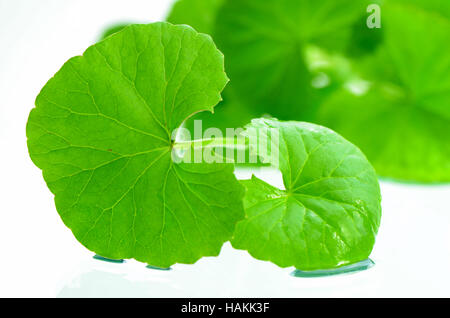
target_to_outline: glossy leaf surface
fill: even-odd
[[[278,189],[255,177],[243,182],[247,192],[244,202],[246,218],[238,223],[232,243],[235,248],[248,250],[251,255],[258,259],[270,261],[282,267],[294,266],[301,270],[331,269],[365,260],[371,252],[374,245],[381,218],[381,203],[380,189],[374,169],[357,147],[329,129],[313,124],[298,122],[281,122],[274,120],[261,119],[253,121],[246,129],[262,138],[266,138],[273,147],[279,146],[279,168],[283,176],[285,190]],[[279,129],[279,139],[265,133],[267,128]],[[265,155],[258,150],[259,155]]]
[[[174,26],[165,22],[146,25],[132,25],[87,49],[83,55],[70,59],[42,90],[30,115],[27,127],[28,147],[33,162],[43,170],[44,178],[55,197],[56,207],[62,219],[84,246],[102,256],[114,259],[134,259],[164,268],[176,263],[193,263],[203,256],[218,255],[223,243],[231,238],[236,221],[242,217],[242,188],[233,175],[233,167],[229,165],[175,163],[172,159],[172,131],[180,126],[185,119],[195,113],[206,110],[211,111],[221,99],[220,93],[228,81],[224,71],[223,56],[209,36],[200,34],[186,26]]]

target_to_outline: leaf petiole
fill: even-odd
[[[237,138],[213,138],[197,140],[187,141],[183,141],[175,142],[172,149],[179,150],[186,150],[190,149],[197,150],[201,149],[218,148],[229,148],[237,150],[244,150],[249,148],[249,143],[248,138],[241,137]]]

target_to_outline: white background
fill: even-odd
[[[27,0],[0,0],[0,259],[0,297],[25,296],[60,297],[71,296],[229,297],[319,297],[323,296],[344,297],[399,297],[418,296],[431,297],[450,296],[450,186],[429,187],[382,182],[383,215],[381,228],[372,258],[377,263],[374,268],[357,274],[311,279],[293,278],[289,274],[293,269],[281,269],[272,264],[252,259],[246,252],[233,250],[227,243],[219,257],[202,259],[195,265],[175,265],[172,271],[164,272],[146,269],[144,265],[133,261],[118,265],[92,260],[92,254],[79,244],[60,219],[55,209],[52,196],[44,183],[40,170],[33,165],[27,154],[25,127],[28,115],[40,90],[68,58],[80,54],[97,40],[103,29],[113,23],[130,21],[145,22],[164,20],[171,1],[153,0],[132,1],[98,0]],[[257,175],[276,184],[280,182],[279,176],[267,171],[259,171]],[[239,175],[248,177],[250,173],[243,171]]]

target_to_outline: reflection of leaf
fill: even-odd
[[[381,199],[379,185],[373,168],[359,149],[329,129],[312,124],[295,122],[281,122],[274,120],[255,120],[247,129],[265,138],[264,128],[279,128],[280,141],[279,168],[282,173],[286,190],[277,189],[255,177],[243,182],[247,192],[244,202],[246,218],[238,223],[232,243],[235,248],[248,250],[256,259],[269,260],[282,267],[294,266],[302,270],[328,269],[353,263],[366,259],[373,248],[381,217]],[[278,144],[275,138],[268,136],[269,143]],[[265,155],[259,151],[258,155]]]
[[[193,263],[203,256],[218,254],[222,245],[232,235],[235,223],[242,215],[242,189],[233,175],[233,167],[228,165],[209,164],[175,164],[171,158],[171,133],[189,116],[196,112],[213,109],[220,99],[220,93],[227,81],[223,63],[223,55],[217,50],[209,36],[199,34],[189,27],[158,23],[147,25],[133,25],[87,49],[83,56],[70,59],[42,90],[30,115],[27,127],[28,145],[31,157],[36,165],[43,170],[44,177],[50,189],[55,195],[56,207],[63,220],[79,241],[89,249],[105,257],[116,259],[132,258],[160,267],[167,267],[175,263]]]
[[[418,7],[391,5],[383,8],[385,41],[373,57],[369,57],[361,71],[365,77],[374,80],[372,89],[367,96],[357,97],[345,92],[340,92],[326,102],[321,111],[319,121],[341,133],[359,146],[367,154],[380,175],[406,180],[428,182],[450,181],[450,93],[450,37],[450,21],[432,12],[426,12]]]

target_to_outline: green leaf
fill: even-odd
[[[346,50],[346,56],[356,59],[363,57],[374,52],[379,46],[383,40],[383,27],[380,28],[369,28],[367,25],[367,20],[369,16],[373,12],[368,12],[360,17],[357,22],[353,25],[352,30],[350,37],[351,41],[349,41],[348,46]],[[370,0],[371,4],[379,4],[380,0]],[[383,26],[383,16],[381,12],[381,22]]]
[[[269,115],[284,119],[300,119],[304,120],[312,118],[320,102],[340,85],[339,78],[335,81],[334,74],[336,70],[325,67],[318,69],[316,65],[333,64],[314,61],[315,65],[310,64],[307,49],[320,47],[334,53],[349,50],[359,50],[358,44],[348,48],[356,23],[366,19],[366,0],[336,2],[329,0],[323,1],[301,0],[267,0],[263,1],[249,0],[238,1],[234,0],[179,0],[174,6],[168,18],[171,23],[188,24],[200,31],[211,34],[218,43],[219,48],[226,51],[227,70],[232,70],[232,85],[227,87],[225,94],[225,102],[215,117],[204,113],[193,119],[202,119],[206,127],[227,121],[229,127],[240,127],[243,120],[251,114],[252,118]],[[325,76],[332,81],[319,89],[313,83]],[[227,114],[233,113],[237,109],[237,116],[231,117]]]
[[[373,164],[380,175],[402,180],[421,182],[450,182],[450,84],[450,41],[450,21],[444,17],[410,5],[386,5],[383,10],[385,40],[375,55],[367,59],[365,65],[361,70],[364,77],[373,81],[371,89],[366,96],[355,96],[345,91],[338,92],[325,103],[320,112],[318,121],[342,134],[361,148]]]
[[[450,120],[419,107],[415,107],[400,100],[388,89],[371,89],[369,94],[359,97],[345,91],[336,94],[323,106],[321,118],[321,122],[335,129],[361,147],[372,163],[380,176],[393,178],[399,180],[415,182],[450,182],[450,176],[450,124]]]
[[[229,84],[223,93],[223,101],[219,104],[221,105],[214,110],[214,113],[206,112],[198,113],[187,121],[186,122],[186,128],[190,130],[193,136],[194,130],[194,120],[202,120],[202,126],[203,130],[210,128],[218,128],[225,134],[227,128],[236,128],[243,127],[250,122],[254,118],[258,116],[239,101],[241,100],[233,94],[236,92],[232,89],[230,89],[231,84]]]
[[[117,23],[110,26],[104,30],[100,38],[100,40],[102,40],[113,34],[114,34],[124,29],[124,28],[128,26],[133,23],[127,23],[123,22],[121,23]]]
[[[210,34],[214,33],[213,32],[218,12],[225,0],[178,0],[174,5],[167,18],[167,21],[176,24],[186,24],[191,26],[199,32]]]
[[[400,4],[414,6],[419,8],[424,9],[434,14],[437,14],[447,18],[448,20],[450,17],[450,2],[445,0],[389,0],[388,4],[392,3],[396,4]]]
[[[311,86],[314,75],[305,59],[305,50],[311,45],[335,51],[341,51],[346,48],[355,22],[366,12],[365,1],[346,0],[342,1],[327,0],[323,1],[309,0],[228,0],[219,11],[214,36],[219,48],[225,53],[228,71],[237,94],[247,104],[258,109],[261,114],[267,113],[282,119],[300,119],[308,118],[313,110],[317,96],[321,93]]]
[[[243,182],[247,192],[244,201],[246,218],[238,223],[232,243],[235,248],[247,250],[257,259],[270,261],[282,267],[294,266],[301,270],[331,269],[364,260],[368,257],[373,247],[380,222],[381,212],[381,198],[379,185],[373,168],[359,149],[339,135],[324,127],[302,122],[281,122],[274,120],[261,119],[253,121],[247,128],[250,135],[258,135],[260,140],[266,138],[275,150],[279,144],[279,168],[283,176],[285,190],[280,190],[255,177]],[[270,128],[278,129],[279,139],[268,133]],[[258,155],[265,156],[265,152],[258,150]],[[266,155],[267,160],[274,154]]]
[[[146,25],[132,25],[87,49],[83,55],[70,59],[42,90],[30,115],[27,130],[29,152],[34,163],[43,170],[44,178],[55,197],[56,207],[62,219],[84,246],[102,256],[114,259],[134,259],[164,268],[176,263],[193,263],[203,256],[218,255],[223,243],[231,238],[236,221],[243,217],[242,203],[243,189],[234,177],[233,166],[216,164],[177,164],[172,159],[172,131],[194,113],[212,109],[221,100],[220,93],[228,81],[224,71],[223,56],[217,49],[209,36],[201,34],[186,26],[174,26],[165,22]]]
[[[260,116],[260,112],[252,111],[251,107],[243,104],[242,100],[236,96],[235,91],[229,84],[224,92],[224,101],[220,102],[220,107],[216,110],[214,114],[204,112],[195,115],[186,122],[186,128],[190,130],[192,136],[194,132],[194,120],[201,120],[203,124],[203,130],[212,127],[221,129],[225,133],[227,128],[237,128],[242,127],[248,123],[253,118]],[[201,33],[214,34],[215,25],[218,13],[225,0],[177,0],[173,6],[167,18],[167,21],[176,24],[186,24],[191,26]]]

